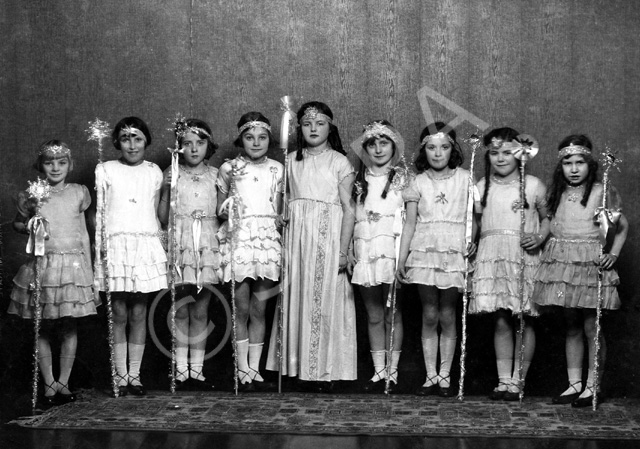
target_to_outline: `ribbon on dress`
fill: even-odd
[[[617,225],[620,218],[621,212],[608,209],[601,207],[596,207],[594,214],[594,222],[599,225],[599,236],[601,244],[605,248],[611,244],[612,244],[617,231]]]
[[[201,257],[200,252],[200,242],[202,230],[202,219],[207,217],[207,214],[202,210],[194,210],[191,215],[193,219],[192,228],[193,246],[194,254],[196,265],[196,282],[198,294],[202,290],[203,286],[202,278],[200,270]]]
[[[49,237],[49,223],[45,218],[38,214],[37,214],[28,221],[27,228],[29,232],[29,236],[26,248],[27,254],[32,254],[35,256],[43,256],[45,253],[45,242]]]

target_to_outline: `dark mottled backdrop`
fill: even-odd
[[[97,153],[94,144],[86,141],[87,122],[98,116],[112,124],[126,115],[137,115],[148,121],[155,139],[148,158],[166,167],[171,139],[167,120],[179,111],[210,122],[221,149],[211,162],[216,165],[231,154],[236,122],[242,113],[257,109],[278,123],[278,99],[287,93],[300,102],[318,99],[331,105],[345,144],[356,138],[363,124],[374,118],[388,118],[404,135],[410,157],[429,112],[445,122],[456,117],[455,106],[465,109],[490,126],[510,126],[539,138],[542,150],[531,166],[532,172],[547,181],[556,161],[556,145],[567,133],[587,133],[601,149],[605,143],[621,150],[625,164],[612,178],[623,196],[632,231],[619,260],[623,309],[605,318],[605,328],[610,344],[605,385],[613,395],[640,395],[636,372],[640,366],[638,290],[639,274],[634,260],[639,251],[637,202],[639,191],[640,94],[637,70],[640,65],[640,9],[635,0],[477,0],[379,0],[365,1],[331,0],[214,1],[210,0],[67,1],[5,0],[0,3],[0,131],[4,280],[3,314],[6,309],[11,278],[23,260],[23,238],[13,234],[9,224],[14,212],[11,197],[37,175],[31,166],[39,142],[58,137],[72,145],[76,167],[69,180],[92,186]],[[528,384],[533,394],[558,393],[565,383],[561,320],[547,317],[539,322],[538,350]],[[469,389],[483,394],[493,385],[495,373],[490,320],[476,317],[470,323]],[[104,382],[106,357],[103,322],[91,320],[81,327],[81,339],[75,383],[82,386],[88,377]],[[29,345],[26,328],[4,316],[2,329],[3,379],[28,376]],[[408,333],[401,367],[408,382],[421,383],[422,371],[415,292],[407,288]],[[360,367],[363,378],[371,372],[361,307]],[[151,348],[145,359],[148,371],[165,367],[166,360]],[[417,94],[424,87],[453,102],[446,107]],[[207,364],[209,372],[231,365],[228,351]],[[464,136],[474,130],[470,122],[462,122],[457,130]],[[117,153],[109,146],[106,157],[117,158]]]

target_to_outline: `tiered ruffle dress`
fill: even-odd
[[[217,201],[216,182],[218,174],[218,169],[208,165],[196,170],[189,170],[180,164],[177,192],[175,236],[177,245],[176,258],[177,276],[176,283],[199,285],[220,283],[222,278],[221,265],[221,255],[219,249],[218,237],[219,223],[216,212]],[[199,235],[196,251],[195,235]]]
[[[363,205],[358,196],[356,204],[356,221],[354,231],[354,250],[356,261],[353,271],[352,283],[368,287],[383,284],[391,284],[394,280],[396,265],[396,240],[402,232],[402,216],[403,204],[402,191],[393,189],[391,185],[385,198],[381,197],[388,180],[388,174],[375,175],[367,170],[365,177],[368,184],[368,192]]]
[[[96,314],[96,307],[101,303],[93,290],[93,276],[89,240],[84,213],[91,203],[90,195],[86,187],[78,184],[66,184],[61,191],[53,192],[41,207],[41,215],[49,222],[49,237],[45,242],[45,255],[41,257],[41,289],[40,300],[43,319],[56,319],[64,317],[81,317]],[[34,315],[34,308],[35,258],[21,267],[13,280],[14,284],[8,312],[30,320]],[[21,191],[18,198],[18,211],[25,218],[30,215],[27,209],[27,194]]]
[[[109,279],[109,289],[113,292],[140,292],[145,293],[157,291],[167,287],[167,257],[160,239],[160,223],[157,217],[157,208],[163,176],[158,166],[152,162],[144,161],[140,165],[130,166],[117,160],[99,164],[96,168],[97,208],[97,228],[100,230],[102,213],[104,213],[106,224],[106,238]],[[97,284],[104,290],[104,275],[101,260],[95,268]],[[105,212],[101,212],[103,197],[106,201]],[[95,241],[100,244],[100,231]]]
[[[407,276],[412,283],[434,286],[440,289],[456,288],[462,291],[464,284],[465,264],[464,260],[465,246],[465,222],[467,207],[469,171],[457,167],[449,176],[439,179],[434,178],[429,170],[416,176],[404,196],[406,201],[418,201],[418,215],[415,231],[410,244],[410,252],[405,264]]]
[[[598,281],[598,267],[596,263],[600,255],[599,227],[594,220],[595,210],[602,205],[603,187],[599,182],[593,185],[586,207],[581,205],[583,190],[566,190],[562,195],[557,211],[551,222],[551,235],[545,247],[540,260],[541,264],[535,275],[536,284],[534,294],[534,301],[541,306],[549,306],[554,305],[569,308],[596,308],[598,297],[597,287]],[[616,288],[619,283],[618,273],[612,269],[603,271],[602,295],[603,299],[602,305],[603,309],[618,309],[621,303]],[[621,211],[621,202],[616,190],[611,188],[608,208],[615,211]]]
[[[354,173],[353,167],[346,157],[336,151],[330,149],[317,155],[311,155],[305,149],[303,160],[298,161],[293,154],[289,159],[288,176],[290,189],[289,212],[290,219],[286,233],[286,259],[282,313],[283,317],[282,355],[284,362],[281,374],[309,381],[354,380],[357,376],[357,353],[355,308],[353,291],[345,272],[338,274],[341,230],[343,214],[339,193],[339,185],[348,176]],[[278,355],[278,338],[279,320],[275,319],[267,363],[268,370],[279,370]]]
[[[255,280],[261,278],[276,281],[280,278],[281,264],[281,237],[277,229],[276,222],[279,210],[279,197],[282,191],[283,164],[268,158],[263,163],[253,163],[240,156],[232,160],[225,162],[220,168],[216,184],[222,193],[230,193],[233,167],[236,166],[234,180],[240,201],[236,204],[241,218],[234,224],[236,236],[235,245],[233,249],[233,268],[231,261],[231,242],[232,233],[229,229],[229,220],[223,222],[219,233],[222,255],[222,265],[224,281],[229,282],[232,277],[232,268],[236,283],[248,278]]]
[[[520,300],[519,287],[521,259],[520,232],[521,221],[520,206],[520,184],[519,179],[506,183],[500,183],[496,178],[492,177],[486,205],[482,211],[481,232],[473,278],[473,295],[469,303],[469,313],[493,312],[499,309],[510,310],[515,314],[520,312]],[[527,174],[525,194],[529,207],[525,209],[525,233],[538,233],[541,219],[537,210],[537,205],[544,204],[546,191],[544,184],[537,178]],[[525,277],[523,313],[533,315],[538,314],[536,305],[531,302],[534,285],[533,277],[539,264],[540,248],[533,251],[525,251]],[[484,177],[477,185],[479,194],[483,196],[485,181]]]

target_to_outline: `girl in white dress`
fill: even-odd
[[[469,172],[461,167],[464,155],[456,139],[456,133],[440,121],[425,127],[421,134],[420,152],[416,161],[416,167],[419,173],[404,194],[407,205],[407,219],[403,230],[398,269],[398,277],[401,282],[417,284],[423,310],[421,339],[426,371],[426,382],[415,391],[417,395],[424,396],[437,393],[445,398],[456,394],[451,387],[450,372],[455,352],[457,339],[456,318],[456,306],[465,282],[465,256],[475,253],[475,246],[472,242],[467,249],[465,244],[466,220],[469,185]],[[440,356],[440,366],[437,370],[438,352]],[[439,325],[442,331],[438,336]]]
[[[145,395],[146,391],[140,380],[140,367],[145,348],[146,332],[147,299],[149,293],[167,288],[167,257],[160,238],[160,222],[157,215],[163,178],[162,172],[156,164],[144,160],[147,149],[151,142],[151,135],[145,122],[138,117],[126,117],[118,122],[112,131],[112,142],[121,155],[120,159],[99,164],[96,168],[96,184],[99,215],[104,213],[108,271],[109,277],[106,281],[102,261],[98,261],[95,268],[97,282],[101,291],[105,290],[105,282],[109,283],[113,309],[114,357],[119,394]],[[101,219],[98,215],[97,235],[101,234]],[[101,212],[103,201],[105,209]]]
[[[44,173],[51,188],[51,196],[41,205],[40,215],[47,220],[49,234],[44,243],[44,255],[40,256],[41,289],[40,302],[42,320],[38,342],[38,363],[44,382],[44,392],[41,402],[45,407],[75,401],[76,397],[70,390],[69,381],[78,345],[76,318],[94,315],[100,302],[93,290],[93,276],[89,240],[86,224],[85,213],[91,202],[89,191],[85,186],[66,182],[66,178],[73,167],[70,148],[60,140],[50,140],[40,146],[36,167],[40,172]],[[17,315],[25,319],[34,319],[34,287],[37,259],[32,259],[21,267],[15,277],[8,313]],[[28,234],[33,231],[29,223],[35,212],[35,202],[24,191],[19,193],[17,202],[18,212],[14,221],[14,228],[19,232]],[[52,346],[56,332],[59,336],[59,374],[56,381],[53,373]]]
[[[406,166],[398,166],[404,153],[404,144],[401,137],[387,120],[367,123],[361,138],[351,146],[361,160],[354,188],[353,197],[356,203],[356,221],[354,231],[354,249],[355,263],[353,270],[352,283],[358,285],[367,313],[370,350],[374,367],[374,376],[363,386],[366,392],[380,392],[384,390],[387,377],[390,381],[390,390],[398,381],[398,364],[401,352],[403,333],[400,303],[397,297],[395,314],[388,305],[390,288],[394,281],[396,265],[396,245],[402,225],[404,206],[402,192],[407,184]],[[390,347],[392,326],[394,331],[393,348]]]
[[[298,149],[295,156],[289,158],[288,172],[289,200],[289,218],[286,247],[288,253],[283,301],[282,375],[298,376],[299,380],[310,381],[302,387],[318,391],[330,391],[332,380],[355,380],[357,376],[356,327],[353,291],[347,277],[348,252],[355,220],[354,203],[351,197],[355,175],[351,164],[345,155],[337,128],[333,123],[333,113],[326,104],[314,101],[305,104],[298,110]],[[280,370],[276,345],[279,322],[275,320],[267,368],[273,370]]]
[[[175,321],[177,330],[176,345],[176,389],[214,390],[203,374],[208,320],[208,309],[212,293],[205,285],[219,284],[222,277],[220,266],[221,262],[217,234],[219,227],[216,208],[217,204],[216,181],[219,170],[205,162],[213,155],[217,146],[213,141],[211,130],[206,122],[196,119],[186,119],[184,130],[179,130],[178,142],[183,152],[179,154],[180,161],[177,187],[175,237],[176,245],[176,299],[188,298],[186,304],[176,309]],[[165,170],[159,213],[160,220],[165,226],[169,221],[171,194],[171,167]]]
[[[281,239],[277,226],[282,197],[283,164],[267,157],[268,150],[276,146],[269,120],[259,112],[248,112],[241,117],[238,123],[238,136],[234,143],[243,152],[235,158],[226,162],[220,167],[217,183],[218,189],[218,206],[220,218],[228,220],[221,227],[220,234],[223,256],[224,281],[229,282],[234,276],[235,284],[237,352],[240,391],[248,391],[267,387],[259,371],[259,366],[264,344],[267,300],[277,294],[281,265]],[[230,214],[229,205],[237,211],[238,216],[229,218]],[[232,256],[231,245],[233,245],[233,261]]]
[[[545,198],[546,192],[544,184],[536,177],[526,175],[525,205],[521,205],[519,160],[515,158],[516,147],[513,142],[519,134],[511,128],[499,128],[491,131],[484,138],[485,152],[485,177],[477,184],[481,199],[476,205],[476,211],[482,214],[481,230],[473,282],[474,294],[469,303],[469,313],[493,313],[495,320],[494,343],[499,384],[488,396],[493,400],[517,401],[524,384],[520,382],[520,334],[515,331],[519,328],[517,317],[521,310],[519,289],[521,248],[525,250],[525,276],[523,312],[524,316],[524,361],[522,367],[523,383],[535,351],[535,335],[531,317],[538,314],[537,308],[531,299],[534,285],[533,278],[539,262],[540,248],[549,233],[549,222],[547,215]],[[524,206],[525,214],[525,232],[521,235],[521,210]]]

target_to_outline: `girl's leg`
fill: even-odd
[[[440,292],[436,287],[423,285],[418,285],[418,290],[422,305],[422,334],[421,334],[423,354],[426,370],[426,381],[417,393],[420,395],[426,395],[434,393],[437,385],[437,367],[436,367],[438,352],[438,334],[437,330],[439,318],[439,304]]]
[[[525,323],[524,330],[524,353],[522,367],[522,382],[520,382],[520,353],[522,340],[518,331],[519,327],[519,322],[516,322],[516,327],[514,354],[513,353],[514,365],[513,372],[511,378],[511,384],[508,389],[510,393],[518,393],[518,397],[521,390],[524,386],[525,379],[535,352],[535,331],[532,323],[533,319],[532,317],[524,316]],[[517,399],[514,395],[512,399]]]
[[[396,295],[396,301],[395,314],[392,307],[386,308],[385,317],[385,345],[388,355],[390,352],[389,372],[390,381],[397,384],[398,378],[398,365],[401,353],[403,338],[403,323],[400,297]],[[382,305],[386,304],[390,288],[389,284],[382,284]],[[389,347],[391,340],[391,335],[392,327],[394,332],[393,339],[393,348]],[[393,327],[392,324],[392,315],[393,317]]]
[[[588,363],[588,371],[587,384],[585,389],[578,399],[588,398],[587,405],[591,405],[591,398],[593,395],[595,379],[594,362],[595,351],[596,347],[595,343],[596,331],[596,309],[583,309],[584,321],[584,326],[585,336],[587,340],[588,352],[589,356]],[[602,378],[602,373],[604,370],[604,366],[606,359],[606,342],[601,331],[600,336],[600,347],[598,363],[599,363],[599,370],[598,374],[600,379]]]
[[[63,397],[65,402],[70,402],[76,399],[70,390],[68,384],[70,376],[75,359],[77,347],[77,326],[74,318],[67,318],[63,320],[62,331],[62,339],[60,355],[60,373],[58,381],[59,387],[59,394]]]
[[[251,280],[247,280],[240,282],[236,282],[235,286],[236,320],[237,353],[238,367],[239,384],[247,384],[251,383],[250,371],[248,361],[248,354],[249,336],[248,325],[250,306],[250,296],[251,292],[250,285]]]
[[[511,312],[504,309],[499,309],[495,314],[495,322],[494,345],[499,383],[490,395],[490,398],[496,400],[503,399],[506,392],[511,381],[513,362],[514,345],[513,338],[513,329],[511,319]]]
[[[364,389],[368,391],[374,389],[374,385],[370,384],[380,382],[386,378],[386,361],[385,363],[386,351],[385,349],[388,345],[388,338],[386,340],[384,303],[386,299],[383,294],[382,286],[364,287],[360,285],[359,290],[364,303],[367,316],[368,338],[369,336],[370,350],[374,367],[374,374]]]
[[[189,377],[188,360],[190,333],[189,318],[191,303],[183,305],[176,310],[175,318],[176,332],[177,330],[176,341],[176,387],[181,389],[183,382],[187,381]],[[185,286],[179,286],[176,290],[176,299],[182,299],[189,295],[189,289]]]
[[[142,395],[146,394],[140,379],[140,368],[145,348],[146,334],[147,302],[147,298],[148,294],[137,292],[135,293],[130,293],[128,301],[129,341],[128,345],[129,357],[129,391],[135,395]]]
[[[205,379],[203,372],[204,359],[207,339],[208,309],[211,297],[211,291],[203,288],[196,296],[196,302],[190,305],[189,310],[189,320],[190,318],[189,331],[190,365],[191,367],[190,377],[199,382],[201,388],[211,389],[213,386],[208,383],[203,383]]]
[[[259,279],[253,282],[252,289],[253,291],[250,300],[250,322],[248,330],[249,336],[249,367],[252,373],[253,380],[260,382],[265,382],[259,372],[259,367],[261,356],[263,351],[266,325],[266,312],[267,302],[275,290],[277,282],[267,279]]]
[[[116,371],[116,380],[117,384],[120,388],[120,394],[126,394],[126,387],[128,383],[127,354],[127,340],[126,329],[128,317],[127,298],[127,293],[121,292],[112,292],[111,295],[112,300],[113,318],[114,346],[114,359]]]
[[[38,339],[38,364],[44,383],[43,387],[45,402],[49,405],[54,405],[53,401],[58,389],[58,385],[53,376],[52,361],[52,353],[50,343],[50,337],[48,331],[42,329]]]
[[[565,308],[564,312],[566,331],[565,347],[569,387],[560,396],[553,398],[552,402],[558,404],[566,404],[571,402],[582,392],[582,373],[584,346],[583,337],[583,316],[580,310],[573,308]]]
[[[451,396],[450,385],[450,372],[455,352],[457,338],[456,319],[456,304],[460,294],[456,288],[445,289],[440,291],[440,310],[439,319],[441,327],[440,345],[439,343],[441,361],[438,378],[438,382],[443,396]]]

